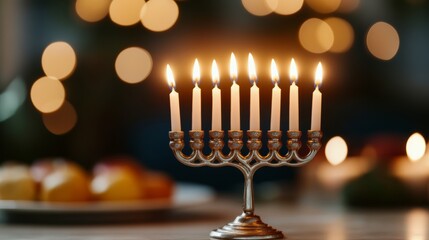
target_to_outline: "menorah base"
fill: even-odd
[[[252,214],[248,214],[244,213],[237,217],[233,222],[229,223],[221,228],[215,230],[210,233],[210,237],[213,239],[239,239],[243,240],[270,239],[284,239],[284,236],[282,232],[277,230],[266,224],[261,220],[259,216]]]

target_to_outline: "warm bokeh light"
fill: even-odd
[[[125,49],[119,53],[116,59],[115,66],[116,72],[120,79],[127,83],[132,83],[130,84],[138,83],[146,79],[150,73],[152,69],[153,64],[151,56],[149,52],[144,49],[137,47],[131,47],[126,49]]]
[[[374,167],[368,158],[360,156],[356,157],[347,157],[345,161],[339,165],[334,166],[328,162],[322,162],[315,168],[316,174],[317,179],[322,183],[322,185],[330,189],[339,191],[341,188],[351,180],[359,177],[366,173]]]
[[[117,24],[123,26],[130,26],[135,24],[139,22],[140,20],[140,12],[145,2],[144,0],[113,0],[110,5],[109,11],[109,15],[112,21]]]
[[[275,0],[276,4],[273,9],[275,13],[283,15],[289,15],[293,14],[297,12],[302,8],[304,1],[305,0]],[[271,5],[269,2],[267,3],[270,5]]]
[[[167,82],[170,87],[174,89],[176,87],[176,83],[175,82],[173,73],[171,68],[169,64],[167,64],[166,71],[167,78]]]
[[[237,64],[236,59],[234,53],[231,53],[230,64],[230,77],[232,81],[236,81],[238,76]]]
[[[316,18],[312,18],[305,21],[301,26],[299,32],[299,40],[302,46],[308,51],[314,53],[322,53],[328,51],[332,46],[334,41],[334,37],[333,32],[330,26],[324,21]]]
[[[54,77],[61,80],[71,75],[75,68],[76,64],[76,55],[73,49],[68,43],[59,41],[61,42],[54,42],[47,46],[44,51],[42,57],[42,67],[46,75],[49,76]]]
[[[323,68],[321,62],[319,62],[316,69],[315,76],[315,84],[317,85],[321,85],[323,80]]]
[[[145,3],[141,10],[140,15],[140,19],[144,27],[152,31],[158,32],[167,30],[173,26],[177,20],[179,15],[179,8],[174,0],[150,0]]]
[[[214,85],[218,85],[220,80],[219,75],[219,70],[215,59],[214,61],[213,59],[211,71],[212,75],[212,81]]]
[[[34,82],[31,88],[30,95],[33,104],[40,112],[44,113],[48,113],[53,112],[57,110],[61,107],[65,100],[65,89],[60,81],[52,77],[45,77],[47,76],[41,78]]]
[[[333,32],[334,38],[333,44],[329,51],[337,53],[341,53],[346,51],[349,50],[352,45],[354,41],[354,32],[353,28],[350,23],[343,19],[334,17],[332,17],[324,20],[331,28]]]
[[[333,165],[337,165],[341,163],[346,159],[348,152],[348,148],[346,143],[344,139],[339,136],[335,136],[328,141],[325,148],[325,155],[328,161]]]
[[[368,49],[372,55],[382,60],[389,60],[393,58],[396,54],[399,49],[400,41],[399,35],[394,27],[387,23],[383,22],[378,22],[372,25],[367,34],[366,42]]]
[[[428,232],[427,227],[429,223],[429,217],[426,209],[418,209],[418,208],[412,210],[408,212],[405,219],[406,231],[406,239],[404,240],[426,240],[428,236]]]
[[[327,240],[347,240],[347,231],[345,225],[346,220],[341,218],[339,218],[334,221],[329,223],[329,225],[327,225],[326,230],[327,231],[325,237],[322,239]]]
[[[406,146],[406,151],[408,158],[412,161],[417,161],[421,159],[424,155],[426,150],[426,143],[424,137],[419,133],[415,133],[411,135],[407,141]]]
[[[74,107],[66,100],[63,105],[56,111],[51,113],[46,113],[42,115],[44,125],[50,132],[57,135],[61,135],[67,133],[73,129],[77,122],[77,115]]]
[[[88,22],[96,22],[101,20],[105,17],[106,17],[109,11],[109,7],[111,2],[111,0],[77,0],[76,2],[75,9],[80,18]]]
[[[292,57],[289,69],[289,77],[292,82],[296,82],[298,79],[298,72],[296,64],[294,59]]]
[[[360,4],[360,0],[342,0],[340,5],[338,9],[339,12],[344,13],[349,13],[354,11],[358,8]]]
[[[271,79],[273,83],[278,83],[279,79],[279,75],[278,71],[277,66],[274,59],[272,59],[271,64]]]
[[[242,0],[242,3],[245,9],[250,13],[256,16],[264,16],[269,14],[273,12],[273,11],[277,5],[277,0]]]
[[[193,81],[194,84],[198,84],[199,83],[201,74],[200,73],[200,68],[199,64],[198,59],[195,59],[193,67],[193,73],[192,77]]]
[[[253,57],[251,53],[249,53],[248,58],[248,70],[249,80],[250,78],[251,82],[255,82],[257,78],[256,72],[256,68],[255,63]]]
[[[330,13],[331,13],[337,10],[339,7],[341,3],[341,0],[305,0],[307,4],[308,5],[314,10],[320,13],[325,13],[323,14]]]

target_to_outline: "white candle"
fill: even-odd
[[[212,67],[212,79],[214,86],[213,90],[212,91],[212,130],[220,131],[222,130],[221,105],[221,91],[218,87],[219,81],[219,73],[217,65],[215,60],[213,60]]]
[[[168,83],[172,89],[172,91],[169,95],[170,103],[171,123],[171,131],[175,131],[176,132],[181,131],[180,112],[179,99],[179,95],[175,90],[175,83],[173,74],[171,69],[169,65],[167,65],[167,77]]]
[[[255,63],[254,62],[253,57],[249,52],[248,65],[249,75],[250,81],[254,84],[251,88],[250,101],[250,125],[249,129],[253,131],[258,130],[260,130],[260,110],[259,93],[259,89],[256,84],[256,80],[257,80]]]
[[[195,85],[192,96],[192,130],[201,130],[201,90],[198,85],[198,84],[200,80],[200,69],[199,64],[197,59],[195,59],[195,61],[193,71],[193,81]]]
[[[321,63],[319,61],[316,72],[315,81],[316,87],[313,93],[312,105],[311,130],[316,131],[320,131],[321,129],[321,115],[322,99],[322,95],[320,91],[319,90],[319,86],[322,82],[323,78],[323,71]]]
[[[275,131],[279,131],[280,129],[280,125],[281,105],[281,90],[278,86],[279,77],[276,65],[274,59],[272,59],[271,66],[271,79],[275,86],[272,90],[272,98],[271,113],[271,117],[270,130]]]
[[[231,100],[230,129],[233,130],[240,130],[240,88],[238,84],[236,83],[237,79],[237,65],[235,57],[233,53],[231,54],[230,67],[230,77],[233,82],[232,86],[231,87]]]
[[[298,80],[298,74],[296,65],[294,59],[291,60],[290,69],[290,78],[292,82],[291,86],[290,87],[289,118],[289,130],[294,131],[299,131],[299,100],[298,87],[295,82]]]

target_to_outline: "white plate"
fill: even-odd
[[[14,217],[18,216],[19,218],[32,216],[45,216],[50,215],[57,216],[60,214],[63,218],[68,216],[79,215],[92,216],[110,214],[149,213],[180,209],[206,203],[214,199],[214,192],[210,187],[187,183],[177,183],[173,198],[168,200],[152,200],[138,201],[116,202],[96,202],[74,203],[51,203],[32,201],[12,201],[0,200],[0,212],[2,212],[8,217]]]

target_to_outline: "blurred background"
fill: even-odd
[[[209,130],[211,125],[211,60],[216,59],[219,64],[223,106],[223,128],[229,130],[229,59],[232,51],[236,56],[239,70],[238,83],[241,87],[241,129],[248,129],[250,84],[247,74],[247,56],[250,51],[255,59],[261,95],[261,129],[269,130],[271,96],[270,65],[271,57],[276,60],[280,75],[280,86],[283,90],[281,129],[288,130],[288,116],[289,62],[294,57],[298,67],[300,94],[300,130],[305,131],[310,128],[311,94],[314,88],[314,74],[318,61],[324,66],[322,129],[324,133],[324,144],[334,136],[340,135],[348,144],[348,154],[342,150],[343,142],[333,144],[334,166],[327,161],[323,150],[310,166],[299,169],[264,169],[256,174],[255,180],[260,183],[275,181],[302,190],[319,186],[328,193],[349,183],[346,194],[357,194],[367,182],[388,181],[387,186],[395,186],[397,179],[406,186],[417,170],[422,171],[417,185],[426,202],[429,167],[425,157],[416,165],[406,157],[406,141],[413,132],[420,132],[424,137],[428,137],[429,47],[429,2],[425,0],[237,0],[175,1],[113,0],[41,1],[16,0],[0,2],[0,161],[17,161],[27,163],[46,157],[63,157],[88,168],[104,158],[117,155],[130,155],[149,168],[164,171],[176,180],[204,183],[224,192],[241,186],[242,174],[234,169],[189,168],[176,161],[168,146],[170,126],[168,87],[165,75],[165,64],[171,64],[180,96],[182,128],[186,133],[191,127],[192,66],[195,58],[199,59],[201,67],[203,130]],[[55,81],[46,80],[46,75],[55,77]],[[356,185],[351,180],[364,182]],[[398,178],[389,180],[392,174]]]

